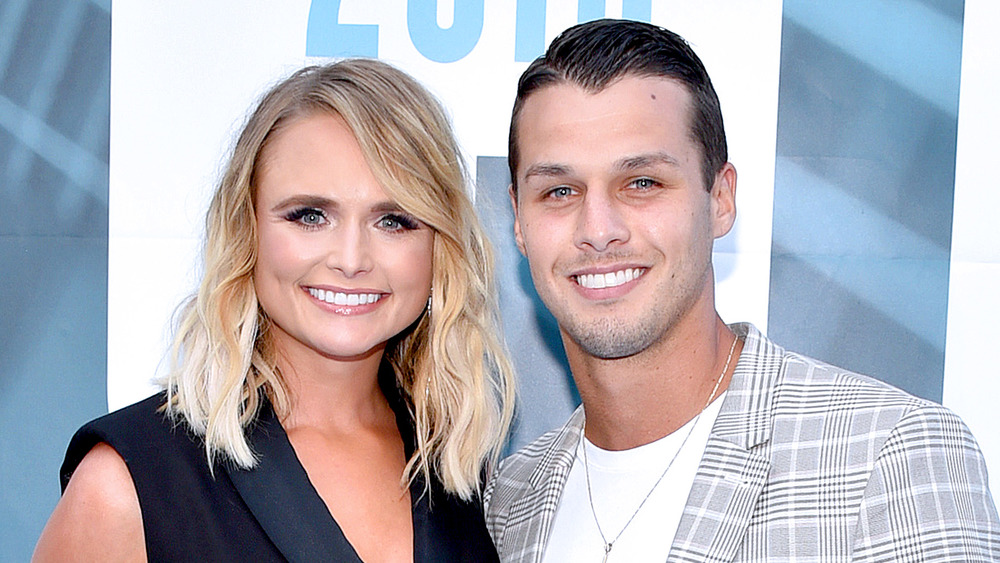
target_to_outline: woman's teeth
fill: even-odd
[[[331,304],[353,306],[369,304],[377,301],[381,298],[381,294],[373,293],[365,294],[345,293],[313,288],[309,288],[308,291],[313,297]]]

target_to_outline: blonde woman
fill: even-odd
[[[436,100],[407,75],[379,61],[358,59],[300,70],[266,94],[245,125],[208,212],[204,280],[181,314],[175,339],[172,370],[160,394],[85,425],[72,439],[62,471],[64,493],[35,549],[38,560],[110,560],[489,561],[497,558],[484,525],[478,498],[481,476],[498,455],[511,417],[513,385],[497,330],[490,253],[466,194],[466,176],[448,121]]]

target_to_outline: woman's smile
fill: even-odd
[[[306,291],[315,299],[325,306],[334,306],[326,308],[337,314],[348,315],[364,314],[373,311],[384,297],[390,294],[380,292],[363,290],[359,291],[353,290],[342,290],[324,289],[313,287],[305,287]]]

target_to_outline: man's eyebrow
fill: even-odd
[[[624,157],[615,164],[615,168],[622,171],[630,171],[648,167],[658,164],[663,164],[673,167],[681,167],[680,160],[665,152],[659,151]],[[525,180],[535,176],[546,177],[560,177],[570,175],[572,170],[569,166],[553,163],[537,163],[528,167],[524,175]]]
[[[643,168],[659,164],[665,164],[672,167],[680,167],[680,161],[666,152],[652,152],[626,157],[620,160],[616,164],[616,168],[623,171],[629,171]]]
[[[532,165],[525,170],[524,178],[527,179],[534,176],[551,177],[567,176],[570,172],[570,168],[564,165],[551,163],[538,163]]]

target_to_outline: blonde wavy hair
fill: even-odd
[[[266,395],[280,419],[289,413],[293,399],[276,365],[267,315],[257,303],[253,275],[257,254],[255,183],[261,156],[276,132],[298,119],[323,112],[341,115],[356,136],[369,167],[391,198],[434,231],[431,310],[389,344],[384,361],[391,367],[414,422],[416,445],[402,477],[405,483],[421,472],[429,484],[432,472],[447,490],[467,500],[478,491],[484,468],[494,465],[500,454],[512,416],[514,397],[512,370],[500,337],[492,253],[467,195],[468,175],[448,120],[439,102],[409,75],[377,60],[352,59],[301,69],[265,94],[243,128],[207,213],[203,279],[197,292],[179,309],[170,372],[163,383],[167,391],[167,412],[182,417],[203,438],[210,464],[220,455],[247,469],[257,462],[244,433]]]

